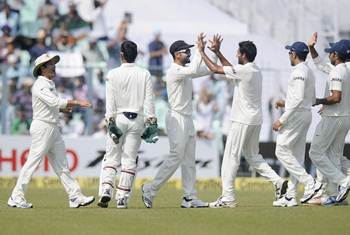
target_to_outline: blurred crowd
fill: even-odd
[[[61,60],[57,66],[56,87],[61,97],[68,98],[93,100],[93,112],[89,113],[83,110],[76,110],[71,114],[62,114],[61,128],[64,135],[75,136],[90,134],[97,137],[105,135],[106,129],[104,124],[105,102],[105,76],[108,70],[120,65],[119,46],[127,37],[128,29],[132,22],[132,14],[127,12],[115,28],[115,32],[111,36],[108,32],[103,12],[107,0],[9,0],[0,2],[0,46],[1,76],[7,77],[7,97],[0,96],[7,101],[6,112],[0,112],[6,119],[6,125],[3,134],[11,134],[24,135],[28,134],[32,116],[31,99],[31,89],[34,79],[31,73],[33,61],[44,52],[60,54]],[[196,81],[193,98],[195,124],[198,138],[215,139],[219,133],[220,139],[216,138],[221,143],[221,136],[225,136],[229,130],[229,119],[233,93],[233,88],[230,84],[216,76],[212,75]],[[165,72],[164,61],[165,56],[169,56],[168,47],[162,40],[160,31],[154,31],[154,38],[150,39],[147,52],[140,51],[141,56],[146,54],[148,59],[148,68],[152,76],[154,88],[156,112],[161,133],[166,136],[165,125],[165,116],[168,109],[166,85],[164,79]],[[91,130],[86,127],[90,120]]]

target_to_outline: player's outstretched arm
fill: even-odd
[[[313,59],[317,58],[319,56],[317,50],[315,48],[316,42],[317,44],[317,39],[318,37],[317,32],[314,32],[308,42],[308,45],[310,53]]]
[[[67,105],[67,109],[69,109],[73,107],[77,107],[88,108],[92,107],[92,105],[89,101],[85,100],[68,100]]]

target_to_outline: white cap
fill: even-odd
[[[34,63],[34,67],[33,72],[34,77],[37,77],[38,75],[38,69],[44,64],[52,60],[56,63],[55,64],[59,62],[60,58],[58,55],[53,55],[51,56],[46,53],[45,53],[36,58],[36,59]]]

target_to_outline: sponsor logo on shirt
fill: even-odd
[[[331,81],[342,82],[342,79],[340,78],[331,78]]]
[[[305,81],[305,78],[303,77],[294,77],[293,80],[298,80]]]

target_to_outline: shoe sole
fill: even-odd
[[[25,209],[29,209],[33,208],[33,204],[31,207],[19,207],[15,205],[12,205],[8,204],[8,207],[13,208]]]
[[[205,206],[199,206],[193,207],[195,206],[188,207],[181,205],[181,208],[209,208],[209,205]]]
[[[315,190],[313,194],[309,197],[306,199],[302,201],[303,200],[300,200],[301,204],[305,204],[306,203],[316,195],[319,190],[322,190],[320,189],[324,186],[323,185],[322,183],[319,188]]]

